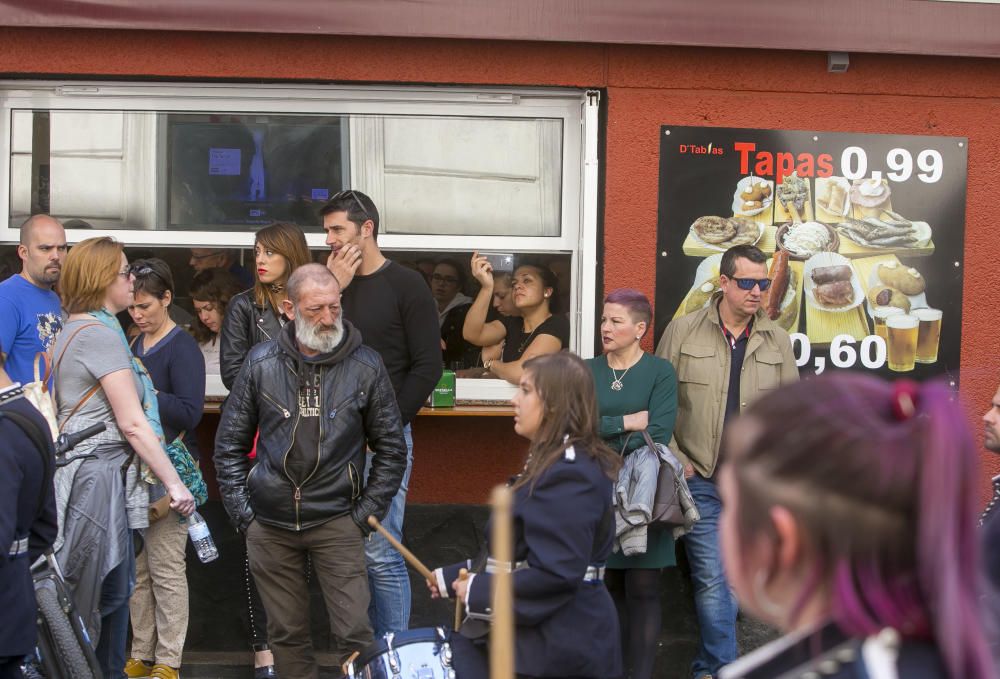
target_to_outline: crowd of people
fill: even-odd
[[[516,673],[526,677],[653,677],[661,634],[661,575],[682,543],[690,566],[700,638],[690,677],[842,676],[992,678],[992,587],[982,576],[998,577],[995,560],[981,560],[979,544],[1000,530],[1000,489],[976,528],[977,458],[962,410],[946,387],[843,374],[799,382],[789,337],[760,308],[769,284],[766,256],[754,246],[730,247],[720,261],[720,291],[700,310],[670,322],[653,354],[642,348],[654,315],[649,299],[636,289],[615,289],[605,298],[600,323],[601,356],[584,361],[570,352],[565,288],[547,261],[526,257],[504,272],[490,255],[405,263],[389,260],[378,247],[379,211],[368,195],[350,189],[334,195],[319,212],[330,252],[317,264],[299,226],[277,222],[256,232],[251,274],[224,249],[191,249],[190,326],[177,322],[174,271],[155,256],[128,262],[122,244],[109,237],[89,238],[69,249],[59,221],[37,214],[20,229],[22,272],[0,284],[0,436],[8,444],[0,458],[0,541],[9,557],[0,559],[0,630],[0,678],[15,677],[34,643],[29,562],[52,548],[91,634],[104,677],[179,677],[188,624],[187,521],[205,494],[194,462],[211,452],[226,513],[243,539],[248,634],[256,679],[319,677],[309,622],[309,578],[317,579],[324,596],[339,664],[384,635],[408,630],[412,593],[404,559],[370,520],[400,541],[413,456],[412,422],[446,368],[468,377],[492,376],[515,384],[514,430],[530,442],[522,471],[514,479],[514,560],[497,563],[490,544],[480,557],[435,569],[429,596],[460,598],[467,616],[450,640],[458,679],[488,676],[491,578],[498,568],[513,572]],[[700,518],[681,532],[651,522],[639,531],[619,517],[652,504],[650,484],[636,482],[642,461],[665,455],[675,463]],[[67,434],[104,422],[106,430],[78,445],[49,479],[19,416],[50,426],[23,398],[24,386],[41,382],[53,396],[55,427]],[[218,374],[228,390],[212,451],[199,451],[193,433],[204,409],[206,376]],[[740,606],[787,636],[738,660],[737,616]],[[1000,452],[1000,390],[985,418],[987,448]]]

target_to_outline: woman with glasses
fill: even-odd
[[[983,607],[989,605],[979,571],[977,518],[982,485],[977,452],[964,409],[944,380],[919,384],[904,380],[893,383],[857,373],[843,372],[789,385],[753,402],[725,431],[723,464],[716,478],[723,501],[719,540],[727,578],[743,609],[788,635],[728,665],[719,675],[724,679],[759,677],[874,677],[980,679],[997,677],[986,636],[991,626]]]
[[[206,374],[213,375],[220,375],[220,341],[219,336],[229,301],[241,291],[239,281],[230,273],[221,269],[208,269],[195,275],[190,288],[190,294],[196,315],[192,328],[192,333],[199,346],[204,358]]]
[[[594,380],[600,413],[600,435],[605,442],[624,457],[647,445],[641,432],[647,431],[654,442],[666,446],[670,443],[677,414],[677,378],[671,362],[643,351],[640,343],[652,321],[652,310],[648,297],[633,288],[612,291],[605,299],[600,326],[603,355],[588,361]],[[661,569],[676,565],[674,541],[670,532],[650,527],[647,531],[645,552],[627,556],[618,551],[609,557],[606,581],[618,610],[626,675],[632,679],[648,679],[652,676],[660,637],[662,617],[660,594]]]
[[[249,350],[258,343],[277,338],[281,329],[288,320],[281,311],[281,302],[286,298],[285,285],[294,269],[311,261],[304,233],[294,224],[277,222],[262,229],[256,233],[254,249],[256,272],[254,287],[236,295],[230,300],[220,333],[220,366],[222,380],[227,389],[231,389]],[[265,611],[245,557],[244,562],[244,575],[247,592],[249,629],[254,657],[255,679],[270,679],[276,676],[273,658],[267,639],[267,621]]]
[[[204,367],[196,340],[170,319],[169,308],[173,301],[174,286],[171,271],[163,259],[138,259],[131,267],[133,278],[133,303],[127,308],[140,333],[131,342],[132,352],[145,366],[156,390],[160,418],[166,442],[181,439],[194,459],[198,459],[194,431],[201,419],[204,403]],[[151,524],[144,533],[143,547],[136,559],[136,583],[130,606],[133,639],[130,656],[125,666],[126,676],[172,679],[178,676],[188,623],[188,590],[185,565],[187,526],[175,512],[160,513],[151,511]],[[149,493],[154,502],[163,490],[154,487]]]
[[[478,348],[470,345],[461,335],[466,315],[473,300],[463,293],[465,278],[463,269],[457,261],[449,259],[442,259],[437,262],[431,277],[431,290],[438,308],[444,366],[455,371],[474,366],[478,359]]]
[[[486,359],[483,366],[496,376],[514,384],[520,380],[523,363],[533,357],[558,352],[567,347],[569,340],[569,322],[565,315],[554,313],[558,310],[558,283],[550,269],[541,263],[525,262],[518,265],[513,274],[512,287],[514,304],[521,315],[489,320],[488,315],[494,292],[493,268],[487,258],[474,252],[471,262],[472,274],[482,286],[466,316],[463,331],[464,339],[478,347],[488,347],[503,341],[504,347],[500,359]]]
[[[97,423],[105,423],[106,431],[83,442],[70,453],[72,462],[56,472],[56,493],[60,532],[54,548],[80,611],[100,611],[100,620],[85,620],[97,640],[96,652],[106,677],[123,675],[129,612],[129,589],[135,566],[131,529],[147,528],[149,497],[146,480],[160,481],[170,499],[169,508],[179,516],[188,516],[195,510],[195,499],[180,479],[165,451],[155,390],[147,372],[133,357],[115,315],[133,304],[133,280],[121,244],[108,237],[86,239],[74,247],[66,257],[60,283],[63,306],[70,315],[54,347],[54,391],[60,426],[64,433],[76,432]],[[140,469],[139,459],[151,473],[150,477]]]

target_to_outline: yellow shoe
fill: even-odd
[[[157,664],[153,666],[151,674],[148,676],[154,679],[180,679],[179,670],[163,664]]]
[[[125,675],[130,678],[150,677],[153,663],[133,658],[129,658],[124,667]]]

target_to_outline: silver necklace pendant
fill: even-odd
[[[631,365],[628,369],[627,367],[621,376],[621,377],[618,376],[616,371],[612,368],[611,369],[613,376],[613,380],[610,387],[613,391],[621,391],[623,387],[623,379],[631,368]]]

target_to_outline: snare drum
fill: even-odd
[[[450,632],[441,627],[433,628],[418,628],[396,633],[389,633],[377,640],[353,663],[348,668],[348,677],[368,679],[457,679],[452,664],[452,651],[448,640]]]

